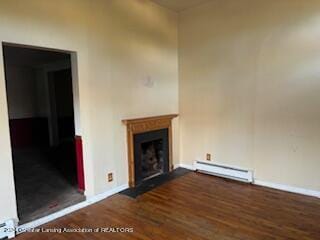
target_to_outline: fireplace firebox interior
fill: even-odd
[[[167,173],[169,170],[169,152],[168,133],[168,129],[162,129],[155,131],[151,131],[134,135],[134,151],[135,173],[135,180],[137,184],[141,183],[143,181],[159,175]]]

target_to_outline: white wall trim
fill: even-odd
[[[89,205],[90,205],[105,199],[124,190],[128,188],[129,188],[129,186],[128,184],[124,184],[124,185],[119,186],[107,191],[91,197],[87,199],[88,206]]]
[[[179,167],[194,171],[195,170],[196,170],[194,166],[192,165],[187,164],[183,164],[179,163],[180,164],[175,164],[174,167],[175,169]]]
[[[304,195],[309,196],[320,198],[320,191],[319,191],[308,189],[301,188],[287,185],[269,182],[256,179],[254,179],[253,184],[256,185],[271,188],[283,191],[300,194]],[[194,165],[185,164],[179,163],[174,166],[175,169],[179,167],[184,168],[191,170],[196,170]]]
[[[264,186],[262,187],[267,187],[275,189],[284,191],[289,192],[311,196],[320,198],[320,191],[313,190],[296,187],[286,185],[275,183],[255,179],[254,182],[255,185]]]
[[[85,201],[57,212],[52,214],[36,220],[19,226],[16,229],[16,234],[19,234],[25,232],[29,229],[35,228],[45,224],[59,218],[69,214],[76,211],[93,204],[105,199],[111,196],[128,188],[128,184],[124,184],[124,185],[119,186],[100,194],[94,196],[89,198]]]

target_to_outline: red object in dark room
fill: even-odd
[[[77,164],[77,171],[78,187],[79,191],[84,192],[85,188],[84,172],[83,159],[83,153],[82,140],[81,136],[76,136],[75,139],[76,156]]]

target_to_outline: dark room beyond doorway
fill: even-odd
[[[6,80],[7,99],[12,153],[19,220],[19,225],[45,216],[85,200],[84,194],[78,191],[77,180],[77,165],[75,147],[75,135],[72,73],[71,68],[71,57],[69,53],[32,48],[28,48],[21,46],[3,45]]]

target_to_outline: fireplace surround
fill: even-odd
[[[172,160],[172,119],[178,116],[177,114],[170,114],[172,115],[167,115],[144,118],[122,120],[127,127],[127,141],[128,157],[129,179],[129,186],[134,187],[145,180],[169,172],[173,169]]]

